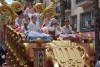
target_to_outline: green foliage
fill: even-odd
[[[8,20],[6,16],[2,15],[0,15],[0,28],[2,28],[3,24],[8,22]]]

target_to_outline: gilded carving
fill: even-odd
[[[8,17],[9,21],[10,22],[12,22],[9,24],[14,25],[14,22],[17,16],[16,11],[20,11],[22,7],[21,3],[17,1],[15,1],[11,4],[7,4],[5,0],[2,0],[0,1],[2,5],[0,7],[0,13],[4,15],[8,15],[6,14],[10,13],[10,17]],[[14,10],[15,10],[15,11],[14,12]]]

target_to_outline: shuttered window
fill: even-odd
[[[90,31],[94,30],[94,25],[93,16],[93,12],[88,12],[81,14],[81,24],[80,22],[81,26],[80,24],[81,31]]]

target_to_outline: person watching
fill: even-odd
[[[65,24],[62,28],[62,33],[65,34],[72,34],[73,33],[72,28],[70,25],[68,18],[67,20],[66,18],[64,22]]]

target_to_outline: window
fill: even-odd
[[[45,2],[45,8],[46,6],[46,0]]]
[[[64,3],[65,9],[71,9],[71,0],[65,0]]]
[[[73,31],[77,32],[77,15],[73,16],[71,18],[71,24]]]
[[[56,12],[59,13],[60,13],[60,6],[57,6],[56,8]]]
[[[93,12],[89,12],[81,14],[81,25],[80,26],[82,27],[80,27],[82,31],[90,31],[94,30],[94,26],[93,15],[92,17]]]
[[[76,0],[76,4],[80,3],[86,0]]]
[[[56,5],[56,12],[59,13],[60,13],[60,9],[61,11],[60,6],[60,2],[57,2]]]

